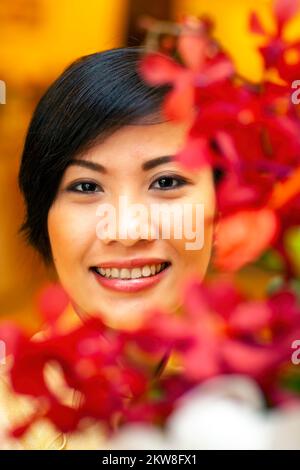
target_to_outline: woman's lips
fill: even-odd
[[[109,278],[105,277],[100,274],[98,274],[95,270],[91,269],[97,281],[103,286],[111,289],[115,291],[128,292],[136,292],[153,286],[162,280],[165,276],[170,268],[171,264],[168,264],[163,270],[156,274],[148,277],[142,277],[134,279],[129,279]]]

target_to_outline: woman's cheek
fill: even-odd
[[[90,249],[96,237],[96,210],[92,206],[88,207],[81,205],[63,203],[55,205],[49,212],[48,219],[48,227],[50,242],[55,264],[60,269],[71,267],[74,271],[77,265],[83,263],[85,255]],[[72,266],[68,266],[70,262]]]
[[[193,241],[187,238],[180,239],[172,239],[171,243],[172,243],[174,249],[177,253],[180,261],[179,266],[178,279],[184,280],[185,276],[195,275],[201,279],[203,279],[207,269],[212,250],[212,229],[208,227],[206,231],[205,229],[203,244],[201,240],[197,239]]]
[[[212,251],[213,231],[213,222],[215,207],[215,200],[214,189],[212,185],[207,183],[205,187],[197,188],[182,202],[188,209],[186,211],[181,223],[182,239],[173,238],[172,243],[182,261],[182,276],[190,274],[194,274],[198,276],[202,279],[205,275],[208,266]]]

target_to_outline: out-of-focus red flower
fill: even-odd
[[[273,377],[281,365],[289,362],[291,355],[291,343],[300,336],[300,307],[294,294],[289,291],[282,291],[272,295],[269,299],[258,301],[250,301],[243,297],[230,282],[216,282],[208,286],[203,286],[197,281],[190,281],[186,287],[186,295],[185,306],[187,314],[186,322],[190,324],[196,342],[183,354],[184,368],[187,377],[200,380],[223,373],[240,373],[249,375],[256,379],[261,385],[268,382],[268,377]]]
[[[290,90],[288,86],[264,82],[254,85],[242,80],[233,80],[224,75],[222,85],[216,81],[201,81],[190,80],[188,85],[194,89],[193,101],[197,109],[184,146],[175,157],[175,161],[192,171],[207,165],[222,169],[225,175],[222,181],[217,188],[217,200],[220,217],[220,229],[223,233],[217,246],[216,266],[223,269],[238,269],[257,258],[269,247],[281,238],[282,227],[279,222],[278,211],[282,211],[282,207],[275,210],[269,201],[273,196],[273,189],[277,182],[284,181],[289,178],[300,162],[300,123],[290,99]],[[205,62],[201,57],[210,46],[209,38],[202,36],[183,37],[178,47],[183,56],[188,55],[189,41],[196,43],[194,56],[185,61],[188,66],[184,67],[169,58],[165,60],[156,56],[150,56],[148,61],[155,60],[155,65],[151,70],[150,61],[148,73],[152,75],[152,83],[161,83],[171,79],[176,68],[178,82],[186,89],[186,78],[199,69]],[[183,98],[185,106],[195,109],[190,101]],[[276,7],[279,17],[283,16],[279,3]],[[166,99],[174,102],[172,91]],[[253,22],[259,30],[258,19],[254,17]],[[254,226],[260,231],[260,238],[254,232]],[[180,109],[179,99],[174,108]],[[207,74],[206,68],[202,73]]]
[[[255,379],[268,394],[270,398],[280,394],[279,376],[281,368],[289,363],[291,355],[291,343],[300,336],[300,307],[294,293],[286,289],[273,294],[263,300],[250,300],[236,288],[232,282],[216,280],[206,286],[195,279],[191,279],[186,283],[184,297],[184,314],[177,316],[168,315],[164,312],[158,312],[141,328],[126,335],[126,341],[135,343],[140,350],[150,353],[158,351],[160,344],[168,347],[170,355],[175,354],[182,367],[179,375],[185,378],[187,388],[214,376],[222,374],[246,374]],[[138,414],[141,408],[137,408],[131,415],[131,419]]]
[[[266,208],[261,209],[241,210],[231,215],[220,218],[216,232],[216,246],[214,263],[219,269],[227,271],[237,270],[246,264],[258,258],[275,240],[277,233],[279,224],[275,212]]]
[[[176,120],[182,120],[188,118],[192,118],[195,111],[196,100],[195,99],[195,89],[198,87],[206,87],[216,83],[220,84],[234,73],[233,64],[227,56],[219,51],[215,50],[215,45],[203,29],[203,23],[194,24],[192,28],[189,24],[185,24],[181,35],[178,40],[178,51],[180,54],[184,65],[180,64],[171,58],[162,54],[156,53],[149,53],[142,59],[139,69],[141,74],[149,84],[156,85],[170,84],[174,86],[164,103],[164,110],[166,115],[170,118]]]
[[[62,315],[70,301],[69,297],[65,291],[59,283],[53,283],[43,287],[43,289],[39,292],[37,304],[39,312],[41,313],[43,319],[47,324],[49,326],[54,327],[59,319]]]
[[[133,401],[130,405],[124,412],[124,423],[133,422],[153,423],[162,426],[168,417],[176,407],[176,401],[181,397],[195,385],[194,381],[189,380],[182,374],[165,375],[158,381],[156,381],[155,385],[147,395],[143,395],[141,399]]]
[[[56,315],[50,315],[50,324],[46,337],[31,339],[19,329],[10,325],[3,325],[1,331],[3,338],[12,338],[10,351],[13,356],[13,363],[10,372],[11,385],[16,393],[29,396],[35,399],[35,410],[26,422],[11,430],[13,437],[21,437],[39,418],[48,418],[61,432],[70,432],[76,430],[82,420],[88,417],[102,422],[107,432],[112,432],[117,415],[120,423],[131,421],[146,421],[162,423],[173,409],[176,399],[193,384],[184,377],[178,377],[177,388],[168,388],[171,377],[163,378],[163,385],[159,385],[160,375],[166,364],[173,348],[180,350],[185,349],[191,338],[168,323],[168,316],[153,312],[154,320],[152,327],[148,324],[143,328],[133,333],[106,327],[97,316],[93,316],[83,324],[67,333],[60,333],[51,322],[58,319],[61,293],[58,285],[47,291],[53,294],[50,298],[50,306],[42,302],[43,312],[51,310]],[[58,389],[56,394],[48,382],[45,373],[47,365],[54,362],[60,366],[64,386],[80,395],[80,403],[76,408],[62,401],[63,390]],[[148,361],[141,355],[142,351],[147,352],[149,356]],[[55,303],[55,295],[59,296]]]
[[[93,318],[83,325],[67,334],[56,334],[52,331],[48,339],[33,341],[24,335],[14,350],[14,362],[10,372],[11,381],[13,388],[16,393],[28,395],[37,399],[37,410],[27,423],[12,432],[17,436],[25,432],[34,421],[42,416],[50,419],[57,428],[64,432],[75,430],[80,420],[86,417],[102,420],[109,430],[112,425],[113,416],[124,409],[124,398],[141,394],[145,391],[147,384],[145,373],[118,362],[122,345],[117,333],[109,339],[110,330],[106,329],[100,320]],[[52,360],[60,365],[66,385],[79,393],[82,398],[80,406],[76,408],[63,404],[49,387],[44,374],[46,365]]]
[[[60,334],[52,328],[48,338],[35,341],[20,333],[14,349],[14,360],[10,373],[12,385],[16,393],[28,395],[35,399],[36,409],[27,421],[11,431],[15,437],[21,436],[40,417],[48,418],[62,432],[75,431],[81,420],[88,417],[102,422],[108,433],[113,432],[116,415],[120,424],[136,421],[163,424],[176,405],[176,400],[196,384],[216,375],[227,373],[240,373],[252,376],[272,398],[284,400],[278,382],[280,367],[286,364],[289,359],[291,344],[300,334],[300,310],[294,295],[286,290],[273,295],[269,299],[258,301],[247,300],[231,283],[217,281],[207,286],[192,278],[186,285],[184,293],[184,314],[171,315],[167,312],[157,310],[135,331],[117,331],[107,327],[96,317],[68,333]],[[53,361],[60,365],[65,385],[80,394],[80,403],[76,408],[63,402],[60,395],[51,388],[45,377],[45,366]],[[161,377],[161,371],[175,354],[179,367],[178,371],[169,372]]]
[[[230,82],[226,82],[220,87],[213,87],[213,89],[204,89],[199,97],[199,110],[188,132],[186,145],[176,158],[189,169],[191,165],[188,153],[189,149],[193,148],[193,167],[196,167],[196,156],[198,152],[198,168],[202,166],[205,161],[214,166],[218,165],[227,171],[236,172],[246,178],[248,172],[267,173],[275,178],[282,178],[289,174],[292,168],[299,164],[300,136],[300,129],[299,120],[294,119],[293,110],[290,100],[290,91],[287,87],[264,83],[259,87],[251,87],[246,84],[236,86]]]
[[[250,30],[254,33],[260,35],[266,39],[266,44],[260,47],[259,50],[264,60],[266,69],[276,68],[281,78],[289,82],[299,79],[300,67],[300,41],[289,43],[284,39],[284,30],[286,26],[299,10],[300,4],[298,0],[275,0],[273,4],[273,11],[276,24],[276,30],[274,34],[267,32],[256,13],[252,13],[250,20]]]

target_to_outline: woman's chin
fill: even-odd
[[[93,313],[87,313],[85,312],[80,315],[83,321],[91,316],[99,318],[104,322],[106,326],[115,329],[130,330],[134,330],[138,328],[151,316],[151,312],[143,309],[137,309],[137,308],[128,310],[127,308],[122,309],[118,308],[118,309],[106,311],[106,309],[95,311],[94,309]]]
[[[98,305],[98,309],[91,307],[84,309],[76,308],[78,314],[82,320],[94,316],[100,318],[109,328],[128,330],[134,330],[142,326],[147,321],[148,321],[155,312],[160,311],[171,313],[178,311],[178,302],[162,305],[160,299],[146,299],[141,297],[137,299],[120,299],[114,302],[109,302],[109,305],[104,305],[102,300]],[[86,313],[87,311],[92,313]]]

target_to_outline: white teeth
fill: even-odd
[[[136,278],[140,278],[142,276],[142,272],[140,268],[133,268],[131,271],[131,278],[135,279]]]
[[[145,277],[150,276],[151,272],[151,270],[149,266],[144,266],[142,269],[142,275]]]
[[[116,278],[119,277],[119,269],[115,268],[112,268],[111,270],[111,274],[112,278]]]
[[[130,270],[126,268],[122,268],[121,271],[121,278],[123,279],[130,278]]]
[[[120,269],[116,268],[96,268],[96,271],[103,276],[109,278],[132,279],[137,279],[143,277],[149,277],[154,275],[158,273],[166,267],[166,263],[162,263],[155,265],[146,265],[142,267],[136,267],[131,269],[125,268]]]

